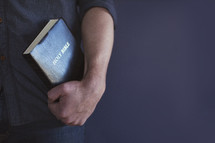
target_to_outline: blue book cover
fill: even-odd
[[[26,50],[23,54],[26,59],[38,75],[44,82],[49,88],[70,80],[79,80],[83,77],[84,59],[83,54],[79,45],[78,46],[74,37],[65,23],[63,19],[52,19],[47,24]]]

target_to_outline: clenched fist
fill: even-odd
[[[94,111],[96,106],[104,92],[105,88],[105,85],[95,81],[83,80],[81,81],[72,81],[64,83],[55,87],[48,92],[48,106],[50,110],[56,117],[56,118],[60,120],[67,125],[74,126],[79,126],[83,125],[93,112]]]

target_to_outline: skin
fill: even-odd
[[[85,56],[85,65],[84,76],[81,81],[70,81],[57,86],[51,89],[48,93],[48,106],[51,112],[60,120],[67,125],[74,126],[82,126],[94,111],[105,90],[106,86],[106,74],[112,50],[113,45],[114,33],[114,26],[112,17],[106,9],[98,7],[95,7],[88,10],[83,19],[82,24],[82,34],[83,44]],[[59,98],[59,103],[54,101]]]

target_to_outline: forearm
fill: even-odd
[[[85,56],[85,71],[84,75],[83,80],[79,81],[70,81],[59,85],[55,87],[48,92],[48,104],[49,108],[56,118],[68,125],[83,125],[95,109],[97,104],[105,90],[105,86],[106,74],[109,61],[111,54],[113,43],[113,21],[110,15],[105,9],[101,8],[91,8],[86,14],[83,19],[82,26],[82,34],[83,44]],[[58,98],[60,102],[55,102]]]
[[[83,19],[82,24],[82,33],[83,45],[85,57],[85,67],[84,78],[86,78],[94,80],[98,80],[101,82],[105,82],[107,69],[111,54],[113,45],[114,33],[113,20],[111,16],[106,9],[102,8],[94,7],[96,8],[91,8],[86,14]]]

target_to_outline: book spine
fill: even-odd
[[[30,54],[24,54],[24,58],[26,59],[29,64],[33,69],[38,76],[43,82],[47,87],[49,89],[53,88],[54,87],[48,79],[48,77],[46,75],[41,69],[37,63]]]

